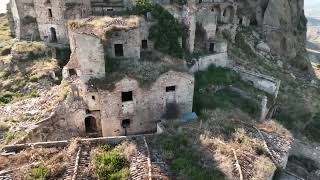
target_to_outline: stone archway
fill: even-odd
[[[57,42],[57,38],[56,29],[52,27],[50,29],[50,42]]]
[[[85,125],[85,132],[88,133],[93,133],[97,132],[97,126],[96,122],[97,123],[95,118],[92,116],[87,116],[84,121]]]
[[[225,8],[222,14],[223,18],[225,23],[231,23],[233,22],[234,14],[234,8],[231,6],[229,6]]]
[[[211,11],[212,11],[216,14],[217,20],[217,22],[220,22],[221,20],[221,10],[220,6],[216,5],[212,7]]]

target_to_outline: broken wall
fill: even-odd
[[[69,62],[64,69],[64,79],[71,75],[66,71],[72,69],[76,70],[77,74],[83,82],[87,82],[90,78],[103,78],[106,76],[105,71],[105,67],[106,65],[103,45],[99,37],[93,35],[81,34],[74,32],[70,32],[70,45],[72,53]]]
[[[37,39],[39,33],[38,30],[38,25],[36,20],[37,14],[36,16],[33,0],[11,0],[10,3],[9,8],[11,8],[11,12],[14,25],[9,25],[14,27],[14,33],[16,37],[20,40],[26,40]]]
[[[124,30],[118,30],[120,31],[115,30],[111,32],[107,32],[106,37],[107,41],[105,44],[106,55],[109,57],[114,58],[130,58],[139,59],[140,57],[140,51],[141,43],[140,32],[139,28],[135,28],[128,31]],[[118,44],[120,49],[117,50],[117,46]]]
[[[116,83],[114,89],[110,90],[99,90],[101,113],[101,120],[103,136],[108,136],[125,135],[125,128],[122,127],[123,120],[129,120],[130,124],[128,128],[126,128],[128,135],[133,134],[146,133],[156,131],[157,128],[156,123],[162,119],[166,112],[166,105],[172,103],[176,104],[177,109],[179,110],[179,114],[190,112],[192,111],[194,84],[194,80],[193,76],[188,74],[171,71],[160,76],[157,81],[152,84],[151,87],[145,88],[140,87],[139,82],[130,78],[126,78]],[[122,102],[122,92],[129,92],[132,91],[132,100],[128,101]],[[167,86],[175,86],[175,90],[169,92],[165,91]]]

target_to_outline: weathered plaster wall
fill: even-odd
[[[57,41],[57,42],[62,43],[68,43],[68,38],[66,22],[65,13],[64,15],[65,9],[65,5],[64,1],[50,1],[50,3],[49,3],[45,0],[34,0],[35,11],[36,11],[38,25],[41,39],[45,41],[50,42],[53,36],[52,29],[53,27],[56,33]],[[52,17],[50,17],[49,9],[51,9],[52,15]]]
[[[226,52],[225,53],[213,54],[214,55],[203,56],[198,59],[193,66],[189,68],[189,71],[193,73],[200,71],[204,71],[204,70],[208,69],[209,66],[213,65],[219,67],[227,67],[230,65],[230,61]]]
[[[234,70],[238,72],[243,80],[250,82],[254,85],[253,86],[272,95],[276,98],[278,94],[280,86],[281,81],[276,79],[272,77],[257,73],[249,71],[239,68],[233,68]]]
[[[140,57],[140,49],[141,43],[140,32],[139,28],[135,28],[128,31],[123,30],[119,31],[115,31],[109,32],[107,34],[107,43],[105,47],[106,49],[106,55],[110,57],[115,58],[117,57],[115,53],[115,44],[122,44],[123,46],[123,56],[120,57],[123,58],[132,58],[139,59]]]
[[[38,32],[38,26],[36,20],[36,15],[33,0],[11,0],[10,3],[11,11],[14,24],[15,33],[14,33],[17,38],[23,40],[31,40],[32,35],[33,36],[37,36]]]
[[[75,69],[77,72],[77,76],[79,76],[82,81],[85,82],[92,78],[101,78],[105,77],[105,66],[104,49],[100,38],[91,35],[81,34],[73,32],[70,32],[70,45],[72,52],[69,63],[67,64],[65,69]],[[66,70],[64,70],[64,76],[65,78],[69,77]]]
[[[192,111],[194,84],[194,80],[193,76],[185,73],[173,72],[171,71],[160,76],[156,82],[149,88],[141,88],[136,80],[130,78],[126,78],[116,83],[115,88],[111,91],[105,91],[99,90],[101,112],[101,120],[103,136],[125,135],[125,129],[121,127],[122,120],[126,119],[130,119],[130,126],[127,130],[127,134],[135,134],[154,131],[156,130],[156,124],[166,112],[166,103],[170,103],[172,102],[176,103],[181,113],[186,113]],[[126,102],[122,102],[121,95],[122,92],[127,92],[132,90],[133,94],[133,101]],[[167,94],[166,89],[167,86],[176,86],[173,98],[171,98],[172,94]]]

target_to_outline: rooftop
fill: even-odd
[[[72,31],[77,32],[88,34],[92,34],[102,38],[105,38],[107,32],[109,32],[115,30],[119,31],[122,30],[128,31],[132,29],[137,28],[139,25],[139,17],[137,16],[133,16],[113,17],[105,16],[103,17],[91,17],[83,19],[70,21],[69,23],[69,27]]]

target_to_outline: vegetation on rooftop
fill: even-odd
[[[172,134],[166,133],[168,134],[161,134],[159,142],[165,158],[169,163],[170,167],[176,177],[180,177],[180,179],[199,180],[199,179],[214,180],[221,180],[225,179],[224,174],[217,169],[207,169],[200,165],[200,161],[201,157],[201,153],[197,151],[198,150],[192,147],[192,146],[185,136],[180,135],[176,134]]]
[[[143,60],[123,59],[119,59],[108,58],[106,61],[106,72],[109,74],[105,78],[101,79],[90,79],[89,84],[94,84],[97,88],[104,89],[112,89],[117,81],[121,80],[125,77],[129,77],[135,79],[139,82],[141,87],[147,87],[149,86],[158,79],[160,75],[169,71],[172,70],[180,72],[186,72],[186,69],[182,66],[171,65],[163,62],[156,62]]]
[[[50,170],[46,167],[42,165],[41,165],[37,167],[36,167],[31,170],[31,176],[30,176],[32,180],[45,180],[49,178],[50,176]]]
[[[129,175],[129,172],[128,163],[123,155],[115,149],[110,149],[110,147],[108,146],[104,146],[100,149],[103,151],[96,154],[95,161],[96,174],[100,180],[124,180],[128,179]]]

